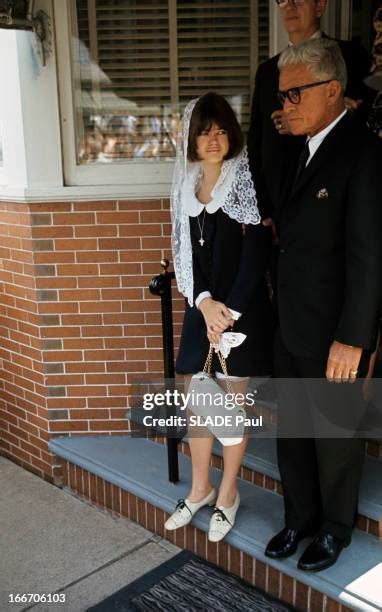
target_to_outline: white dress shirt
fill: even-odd
[[[325,128],[312,137],[308,137],[307,141],[309,147],[310,155],[307,161],[306,166],[308,165],[321,144],[326,137],[339,121],[344,117],[347,112],[346,108],[336,119]]]

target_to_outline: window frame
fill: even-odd
[[[105,163],[77,164],[76,137],[76,124],[74,100],[75,90],[75,77],[71,49],[73,42],[72,32],[77,28],[75,12],[73,8],[75,0],[69,0],[65,3],[60,0],[53,0],[56,37],[56,46],[60,108],[60,114],[63,156],[64,184],[69,187],[101,186],[120,191],[122,186],[126,197],[136,196],[143,197],[168,197],[170,189],[174,159],[164,160],[146,159],[145,161],[130,159]],[[257,58],[257,46],[253,33],[257,31],[257,20],[251,20],[253,24],[251,30],[251,57]],[[176,0],[171,0],[170,19],[174,20],[174,7],[176,9]],[[251,0],[253,10],[257,15],[258,7],[258,0]],[[250,73],[251,89],[253,89],[255,70]],[[172,72],[175,66],[170,66]]]

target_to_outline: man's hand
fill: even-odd
[[[278,244],[278,239],[276,227],[271,217],[267,217],[267,218],[262,219],[262,225],[266,227],[271,227],[272,229],[272,238],[273,244]]]
[[[362,348],[350,346],[336,341],[334,341],[331,346],[327,363],[326,378],[331,382],[353,382],[357,379],[358,368],[362,352]]]
[[[216,301],[209,297],[205,297],[199,304],[199,309],[202,313],[207,327],[207,337],[212,344],[218,344],[221,333],[234,324],[234,320],[228,308],[223,303]]]
[[[291,133],[289,126],[288,117],[286,113],[282,110],[275,110],[271,115],[271,119],[273,120],[276,130],[282,135],[290,135]]]

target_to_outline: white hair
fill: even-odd
[[[326,80],[331,79],[336,80],[340,83],[342,95],[344,94],[347,83],[347,72],[346,65],[339,46],[334,40],[322,38],[307,41],[299,45],[287,47],[281,54],[278,63],[279,70],[286,66],[299,64],[303,64],[309,67],[310,71],[317,80]]]

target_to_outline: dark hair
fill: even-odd
[[[224,97],[214,92],[209,92],[200,97],[195,106],[191,118],[189,132],[187,155],[189,161],[194,162],[199,160],[197,152],[197,137],[205,130],[209,130],[214,122],[219,128],[227,131],[229,146],[229,150],[224,159],[230,159],[238,155],[242,150],[244,143],[244,138],[239,123],[235,114],[230,105]]]

